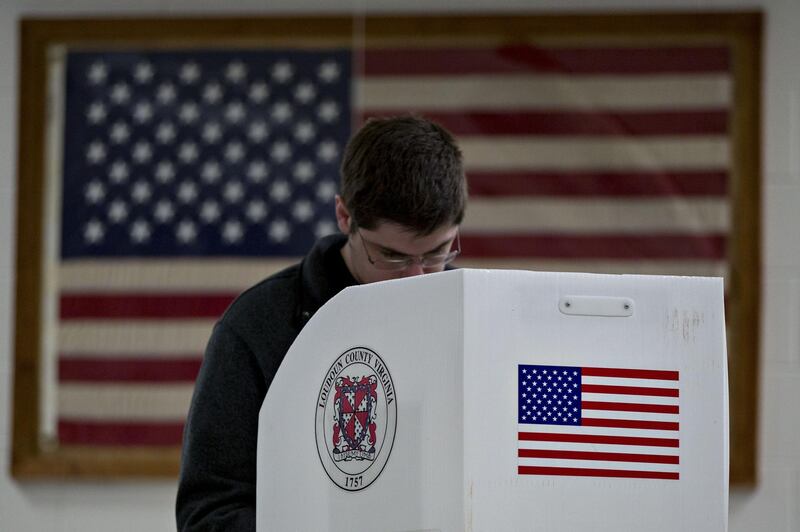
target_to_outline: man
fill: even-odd
[[[336,219],[342,234],[322,238],[300,263],[270,277],[240,295],[214,327],[196,384],[185,432],[176,509],[178,528],[183,531],[255,531],[257,422],[261,404],[280,363],[303,326],[322,305],[347,286],[441,271],[459,254],[458,228],[463,218],[467,194],[461,154],[451,135],[440,126],[420,118],[403,117],[369,121],[351,140],[345,152],[341,170],[341,194],[335,197]]]

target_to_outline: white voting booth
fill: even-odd
[[[467,269],[349,288],[322,307],[302,331],[285,358],[263,403],[259,422],[257,531],[688,531],[727,531],[728,471],[728,405],[722,279],[480,270]]]

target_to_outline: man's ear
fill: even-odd
[[[341,232],[349,236],[353,221],[351,216],[340,195],[335,195],[335,211],[338,227]]]

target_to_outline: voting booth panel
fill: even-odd
[[[320,309],[300,334],[281,366],[262,406],[259,424],[257,530],[442,530],[574,530],[723,531],[727,529],[728,467],[727,387],[722,283],[720,279],[474,270],[460,270],[346,289]]]

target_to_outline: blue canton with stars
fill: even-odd
[[[518,422],[524,424],[581,425],[581,368],[577,367],[526,365],[518,365],[518,397],[519,401]]]
[[[333,200],[338,188],[338,167],[351,127],[351,58],[348,49],[294,50],[253,50],[142,52],[70,52],[67,57],[65,86],[61,234],[62,258],[101,257],[297,256],[305,253],[317,238],[336,231]]]

